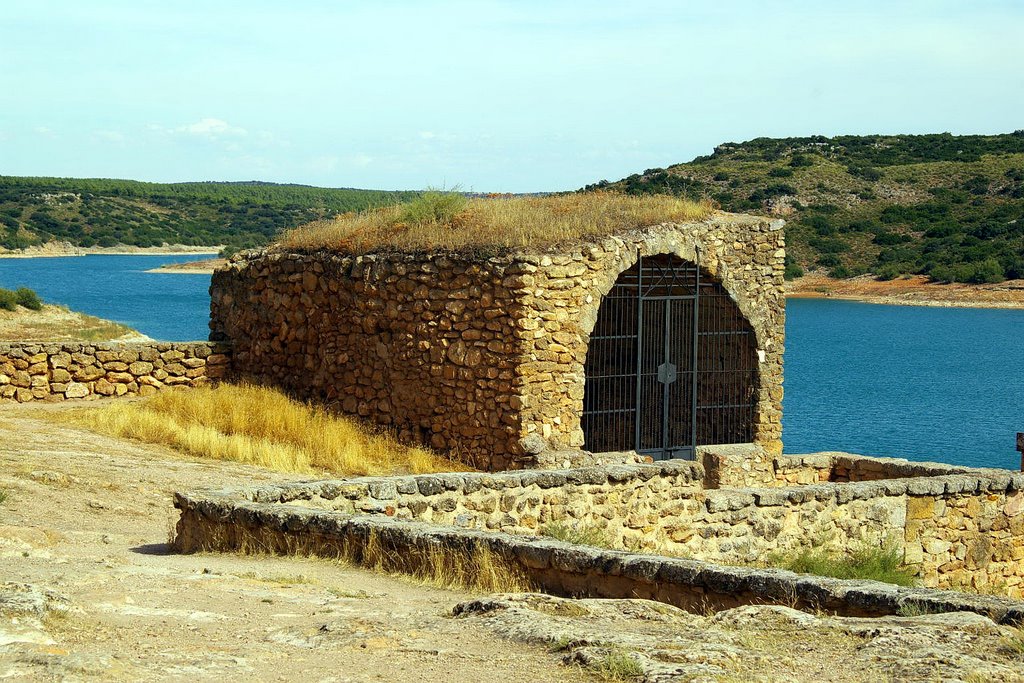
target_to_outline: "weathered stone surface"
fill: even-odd
[[[226,377],[230,355],[228,346],[203,342],[169,343],[86,344],[66,342],[47,345],[8,343],[0,344],[0,401],[9,400],[24,402],[37,400],[54,401],[69,399],[83,399],[96,396],[148,395],[166,385],[199,386],[211,379]],[[163,359],[164,354],[171,362]]]
[[[748,605],[705,615],[646,600],[630,599],[570,599],[530,593],[495,596],[456,604],[453,613],[457,619],[474,620],[504,638],[523,643],[547,643],[563,648],[565,663],[601,668],[611,655],[631,660],[642,675],[636,680],[666,682],[726,680],[773,681],[831,680],[846,681],[1020,680],[1019,662],[1004,645],[1009,631],[982,615],[962,612],[911,617],[856,618],[816,615],[779,605]]]

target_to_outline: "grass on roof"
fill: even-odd
[[[457,193],[430,191],[409,203],[314,222],[287,232],[278,243],[286,249],[325,249],[354,254],[382,251],[400,251],[505,252],[525,247],[542,248],[577,241],[599,238],[624,231],[669,222],[701,221],[716,209],[710,200],[700,202],[668,196],[636,196],[608,193],[588,193],[538,197],[465,198]]]

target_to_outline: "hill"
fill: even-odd
[[[711,197],[725,210],[783,216],[787,221],[788,277],[798,276],[805,270],[822,270],[840,279],[870,272],[885,280],[908,274],[926,275],[933,281],[987,283],[1024,277],[1024,129],[1010,134],[986,136],[920,135],[769,138],[719,145],[713,154],[662,169],[650,169],[613,183],[604,180],[583,190],[617,189],[630,194],[666,193],[694,198]]]
[[[406,201],[419,193],[347,189],[333,189],[259,182],[224,183],[210,182],[164,184],[102,179],[41,178],[0,176],[0,248],[19,249],[52,241],[68,242],[79,247],[130,245],[148,247],[164,243],[188,245],[228,245],[230,250],[265,244],[282,231],[323,217]]]

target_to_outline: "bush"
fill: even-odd
[[[899,268],[894,264],[888,263],[876,268],[875,273],[877,279],[883,281],[889,281],[894,279],[901,274]]]
[[[468,201],[464,195],[454,191],[447,191],[429,190],[420,196],[402,207],[400,222],[417,225],[432,224],[450,224],[455,217],[466,208]]]
[[[21,287],[15,291],[16,300],[18,304],[26,308],[34,311],[38,311],[42,309],[43,303],[35,291],[25,287]]]
[[[17,305],[17,297],[15,292],[6,289],[0,288],[0,310],[14,311]]]
[[[793,171],[791,169],[782,167],[775,167],[770,169],[767,176],[774,177],[790,177],[793,175]]]
[[[804,276],[804,270],[799,264],[793,263],[787,263],[785,267],[784,276],[784,280],[792,280],[796,278]]]

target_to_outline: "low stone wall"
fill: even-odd
[[[0,344],[0,401],[60,401],[72,399],[94,399],[107,396],[149,395],[167,387],[193,387],[224,376],[228,368],[229,352],[225,345],[205,342],[168,343],[156,342],[115,344],[55,343],[28,343]]]
[[[868,457],[840,452],[823,452],[813,454],[780,456],[774,459],[772,473],[763,485],[783,485],[831,482],[851,482],[971,473],[972,469],[940,463],[909,461],[905,459]]]
[[[853,616],[877,616],[898,614],[905,610],[931,613],[957,611],[977,612],[1004,624],[1024,624],[1024,603],[994,596],[902,587],[871,581],[840,580],[798,574],[778,569],[725,566],[701,561],[607,550],[544,539],[390,519],[384,516],[349,516],[338,512],[264,502],[249,502],[227,492],[175,496],[175,506],[181,510],[174,545],[180,552],[225,551],[296,553],[342,558],[387,571],[415,572],[429,569],[439,555],[472,571],[483,551],[522,576],[536,590],[577,597],[652,599],[690,610],[726,609],[746,604],[780,603],[800,608]]]
[[[700,464],[682,461],[550,471],[424,475],[409,477],[373,477],[260,488],[216,494],[267,504],[299,506],[347,514],[369,513],[464,528],[536,536],[552,523],[600,533],[612,547],[638,549],[717,562],[746,564],[761,562],[772,554],[817,549],[838,553],[891,545],[904,552],[906,562],[928,586],[998,590],[1019,597],[1024,589],[1024,474],[998,470],[979,470],[894,461],[853,462],[853,455],[841,471],[871,473],[882,467],[894,471],[958,471],[948,474],[891,479],[755,488],[704,489],[705,471]]]

